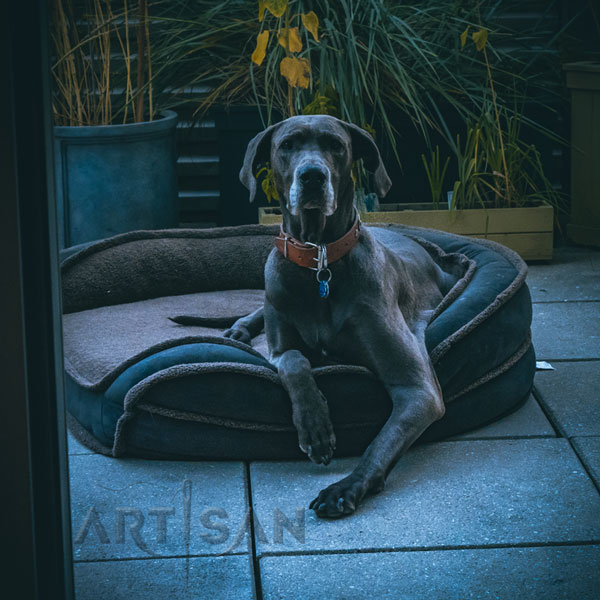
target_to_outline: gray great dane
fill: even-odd
[[[392,186],[375,143],[367,131],[329,116],[295,116],[269,127],[250,141],[239,177],[249,190],[251,202],[255,196],[257,167],[270,161],[283,217],[281,233],[265,267],[265,307],[237,321],[224,335],[247,343],[265,327],[272,362],[290,399],[300,447],[314,463],[329,464],[337,443],[329,415],[327,402],[316,384],[310,368],[338,362],[366,366],[382,381],[392,401],[391,415],[352,473],[320,492],[310,505],[318,516],[333,518],[353,513],[365,495],[379,492],[395,463],[428,426],[445,414],[441,390],[425,346],[424,332],[433,310],[456,281],[444,273],[420,245],[404,235],[389,248],[378,240],[383,230],[361,228],[354,202],[354,188],[351,174],[352,162],[362,159],[366,168],[373,173],[377,194],[383,198]]]

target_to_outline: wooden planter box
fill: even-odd
[[[600,162],[600,63],[582,62],[563,65],[567,75],[567,86],[571,91],[571,222],[566,229],[571,240],[582,244],[600,246]]]
[[[380,211],[362,214],[362,221],[366,223],[392,223],[436,229],[476,238],[484,238],[498,242],[516,251],[524,260],[548,260],[552,258],[553,240],[554,210],[549,204],[541,203],[536,206],[520,208],[499,208],[460,210],[453,211],[432,209],[432,204],[383,204]],[[259,211],[259,223],[264,224],[281,223],[280,208],[262,207]]]

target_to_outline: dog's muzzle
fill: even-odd
[[[306,161],[296,167],[288,201],[288,208],[292,215],[298,215],[301,210],[308,209],[319,209],[324,215],[331,215],[335,210],[335,201],[333,189],[331,182],[331,173],[327,165],[320,161]]]

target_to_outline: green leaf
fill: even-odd
[[[322,94],[317,91],[314,95],[313,100],[302,109],[302,114],[307,115],[317,115],[321,114],[335,116],[339,116],[339,108],[334,100],[326,95]]]
[[[266,196],[269,203],[273,200],[278,200],[278,195],[274,180],[273,170],[270,166],[270,163],[266,163],[268,164],[257,172],[256,177],[257,180],[264,171],[265,177],[261,183],[261,187]]]

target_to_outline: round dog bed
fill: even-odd
[[[279,228],[259,225],[205,230],[134,231],[95,243],[66,258],[62,264],[64,349],[67,403],[70,429],[81,442],[104,454],[176,459],[284,459],[304,456],[299,449],[289,399],[268,359],[264,333],[253,341],[253,347],[222,337],[222,328],[175,325],[168,317],[186,313],[213,318],[216,325],[261,307],[264,295],[263,267]],[[529,395],[536,365],[530,334],[531,300],[525,281],[526,265],[515,253],[495,243],[420,228],[381,225],[370,229],[383,243],[392,247],[399,234],[407,234],[424,246],[441,267],[460,278],[437,308],[426,332],[426,343],[443,391],[447,414],[424,433],[421,440],[431,441],[458,434],[491,421],[517,408]],[[387,419],[392,405],[383,386],[367,369],[349,364],[314,368],[315,380],[327,399],[337,439],[336,456],[361,454]]]

